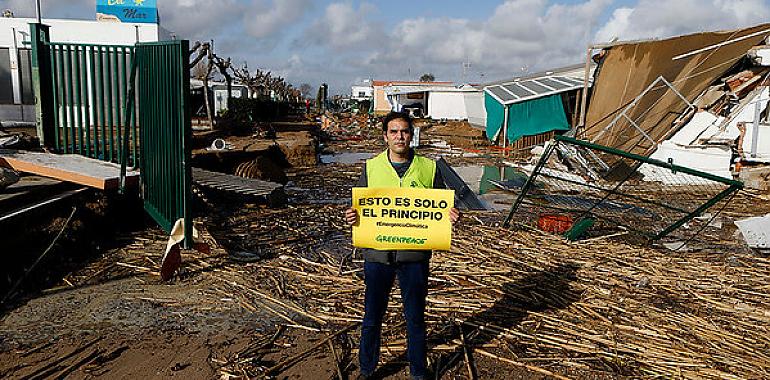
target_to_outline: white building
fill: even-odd
[[[439,88],[429,91],[427,95],[428,104],[427,111],[427,116],[436,119],[459,120],[466,120],[470,123],[479,126],[484,126],[486,122],[486,111],[484,105],[484,96],[483,91],[469,85],[465,85],[460,87],[446,88]]]
[[[29,24],[37,21],[33,18],[0,18],[0,120],[34,122],[34,96],[32,88],[31,72],[30,28]],[[137,42],[148,42],[173,39],[171,34],[157,24],[147,23],[104,22],[81,20],[45,19],[41,21],[50,27],[50,42],[122,45],[132,45]]]
[[[368,100],[372,100],[374,95],[374,89],[371,80],[365,80],[362,84],[351,86],[351,99],[358,101]]]
[[[434,119],[459,120],[467,120],[472,124],[483,126],[486,120],[486,112],[484,108],[484,98],[483,91],[467,84],[459,87],[449,85],[394,85],[385,87],[384,91],[393,111],[408,111],[418,117],[428,117]]]
[[[214,112],[218,115],[228,109],[227,83],[223,81],[208,81],[209,91],[209,99],[213,101],[212,107]],[[249,98],[249,90],[247,86],[241,84],[231,83],[231,98]],[[199,96],[202,100],[203,88],[203,81],[198,79],[190,79],[190,88],[193,96]]]

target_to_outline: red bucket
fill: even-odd
[[[546,232],[559,234],[563,234],[571,228],[573,224],[573,219],[570,215],[548,214],[540,214],[538,221],[538,227],[542,230]]]

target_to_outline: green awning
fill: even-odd
[[[560,94],[556,94],[520,103],[509,105],[508,132],[508,140],[512,143],[524,136],[529,136],[551,131],[565,131],[570,129],[569,125],[567,121]]]
[[[484,95],[485,107],[487,116],[486,123],[486,136],[492,141],[496,140],[497,135],[502,127],[504,119],[504,106],[489,94],[485,92]]]
[[[563,106],[560,93],[544,97],[508,105],[508,140],[511,144],[524,136],[530,136],[552,131],[565,131],[570,129]],[[487,135],[490,140],[494,140],[503,124],[504,112],[504,106],[485,92],[485,105],[487,113]]]

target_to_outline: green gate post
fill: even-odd
[[[53,93],[52,92],[53,87],[49,41],[49,26],[38,23],[30,23],[30,29],[31,43],[32,47],[31,58],[33,87],[35,96],[36,124],[37,133],[41,147],[55,148],[54,133],[55,126],[54,119],[55,109]]]

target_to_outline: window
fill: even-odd
[[[359,91],[358,93],[358,97],[366,97],[366,95],[365,91]]]
[[[18,49],[19,61],[19,71],[21,87],[21,96],[22,104],[27,104],[29,105],[34,104],[34,93],[32,79],[31,54],[31,49],[23,48]]]
[[[10,58],[10,48],[0,48],[0,104],[14,104],[13,94],[12,77]]]

